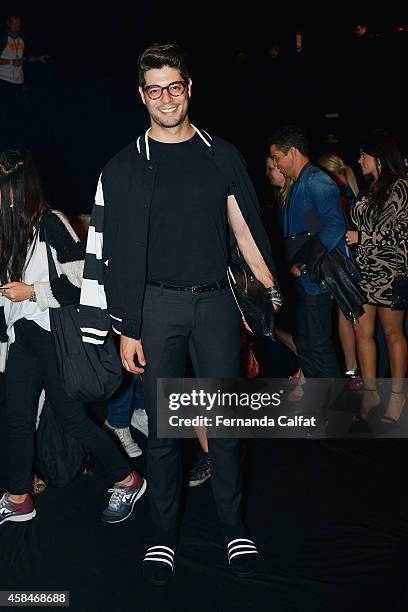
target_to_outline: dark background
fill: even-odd
[[[206,2],[183,6],[178,2],[164,6],[136,4],[131,12],[118,6],[106,10],[101,3],[90,8],[65,7],[56,2],[52,8],[1,5],[0,11],[21,13],[34,54],[50,53],[51,62],[26,66],[25,72],[34,127],[29,136],[43,175],[49,204],[72,213],[90,211],[99,174],[105,162],[147,127],[148,120],[137,94],[136,59],[143,47],[152,42],[177,42],[188,50],[192,66],[193,96],[190,115],[192,122],[233,141],[247,158],[256,187],[261,193],[264,185],[263,163],[268,135],[282,123],[293,122],[305,126],[313,146],[312,160],[323,151],[336,150],[356,169],[360,134],[371,127],[384,126],[393,131],[407,157],[406,90],[407,33],[395,31],[399,23],[407,27],[408,19],[387,4],[375,13],[332,4],[320,12],[307,3],[301,12],[292,2],[288,8],[251,2],[244,11],[234,4],[221,16],[217,7]],[[107,498],[106,485],[92,472],[62,489],[48,489],[36,498],[37,518],[27,525],[9,524],[0,543],[1,588],[71,590],[71,609],[80,612],[98,610],[131,611],[214,611],[341,612],[406,612],[408,605],[406,582],[408,527],[405,497],[406,440],[258,440],[248,452],[244,475],[248,496],[246,519],[263,556],[260,572],[245,582],[233,578],[227,569],[209,482],[188,495],[175,576],[164,590],[154,589],[141,579],[141,561],[148,538],[149,506],[144,497],[130,520],[109,530],[98,519]],[[366,21],[372,37],[361,41],[353,35],[357,22]],[[267,51],[275,41],[282,45],[278,63],[272,63]],[[295,32],[303,34],[303,54],[295,52]],[[131,463],[144,474],[144,457]],[[326,119],[326,113],[339,113],[339,119]]]
[[[193,4],[135,3],[132,9],[109,6],[76,7],[55,3],[52,7],[33,3],[29,8],[16,4],[3,10],[22,14],[24,29],[34,54],[48,53],[52,59],[46,64],[28,64],[25,70],[33,127],[29,139],[45,179],[47,195],[52,206],[74,212],[90,212],[98,175],[105,162],[147,127],[148,119],[137,93],[137,56],[146,45],[153,42],[178,42],[189,52],[193,83],[190,119],[196,124],[234,142],[246,157],[252,177],[259,192],[264,189],[263,160],[268,137],[276,127],[286,123],[300,124],[307,131],[312,145],[312,159],[322,152],[333,150],[341,154],[357,170],[360,134],[373,127],[387,127],[397,137],[404,155],[408,155],[405,88],[408,16],[406,10],[390,6],[374,9],[329,6],[319,10],[306,3],[302,9],[291,3],[289,7],[251,2],[243,9],[218,3]],[[353,33],[357,23],[366,23],[369,32],[362,40]],[[274,43],[281,45],[277,60],[270,59],[269,50]],[[303,53],[296,53],[295,34],[302,33]],[[327,113],[337,113],[339,118],[326,118]]]

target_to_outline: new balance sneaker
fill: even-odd
[[[143,409],[135,409],[132,414],[131,421],[131,425],[140,432],[147,437],[149,433],[148,428],[148,417],[146,411]]]
[[[121,428],[116,428],[110,425],[110,424],[106,419],[105,423],[105,427],[112,431],[116,435],[120,442],[126,453],[129,457],[134,458],[138,457],[142,454],[142,450],[137,443],[133,439],[129,427]]]
[[[36,515],[36,511],[34,508],[31,494],[27,495],[26,499],[21,503],[12,502],[9,493],[5,493],[0,499],[0,525],[7,521],[16,522],[24,522],[33,519]]]
[[[208,453],[203,452],[199,459],[190,471],[188,475],[188,487],[194,487],[202,484],[211,477],[211,467],[209,458]]]
[[[127,519],[131,514],[135,504],[142,496],[146,490],[147,484],[145,479],[135,472],[132,472],[132,482],[129,484],[123,484],[115,483],[113,487],[107,491],[111,493],[108,504],[101,516],[102,521],[113,524],[121,522]]]

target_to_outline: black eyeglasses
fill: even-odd
[[[158,85],[152,85],[144,87],[143,91],[147,93],[148,97],[153,100],[158,100],[166,89],[172,97],[177,97],[183,94],[186,88],[186,83],[183,81],[176,81],[171,83],[167,87],[162,87]]]

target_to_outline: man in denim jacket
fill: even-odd
[[[343,247],[346,225],[340,202],[338,187],[328,175],[310,163],[307,139],[300,129],[295,127],[283,127],[276,131],[270,141],[270,156],[284,176],[292,178],[294,182],[288,193],[281,215],[284,238],[308,231],[313,234],[318,232],[320,240],[329,252],[339,245]],[[315,283],[296,266],[292,265],[290,272],[296,279],[297,301],[293,336],[298,351],[301,368],[306,378],[340,377],[340,372],[331,338],[332,330],[332,299],[327,289]]]

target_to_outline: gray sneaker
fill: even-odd
[[[134,409],[131,420],[131,425],[142,433],[148,438],[148,417],[146,411],[143,409]]]
[[[102,521],[113,524],[121,522],[127,519],[131,514],[135,504],[142,496],[145,492],[147,487],[147,483],[145,479],[142,479],[141,486],[132,488],[121,485],[115,483],[114,487],[108,490],[111,494],[108,504],[101,516]]]
[[[9,493],[5,493],[0,499],[0,525],[8,521],[17,522],[24,522],[30,520],[36,516],[36,511],[33,506],[32,496],[29,493],[23,503],[13,502]]]
[[[142,455],[142,450],[137,443],[133,439],[129,427],[121,428],[115,428],[109,424],[109,423],[106,419],[105,423],[105,427],[112,431],[116,435],[125,451],[129,457],[134,458],[138,457]]]

